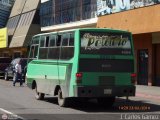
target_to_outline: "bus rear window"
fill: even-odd
[[[114,33],[108,32],[86,32],[82,31],[80,36],[81,40],[81,54],[103,54],[108,55],[106,54],[115,55],[128,55],[132,54],[131,45],[131,35],[128,33],[118,33],[112,32]]]

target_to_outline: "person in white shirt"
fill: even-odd
[[[22,77],[22,72],[21,61],[17,62],[17,64],[15,66],[15,79],[13,81],[13,85],[14,87],[19,78],[20,82],[20,86],[24,85],[23,84]]]

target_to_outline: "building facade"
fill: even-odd
[[[96,15],[97,9],[97,4],[96,0],[41,0],[40,16],[41,22],[41,30],[44,31],[52,31],[64,29],[69,29],[73,28],[90,26],[91,27],[96,27],[97,19]]]
[[[0,0],[0,28],[1,28],[5,27],[9,16],[11,11],[11,9],[14,3],[14,0]]]
[[[15,0],[15,2],[10,15],[6,27],[7,25],[8,33],[8,39],[7,43],[8,43],[6,48],[1,48],[0,51],[0,55],[3,56],[9,56],[13,58],[20,57],[27,57],[28,47],[30,43],[32,36],[36,34],[40,33],[40,29],[39,10],[40,0]]]

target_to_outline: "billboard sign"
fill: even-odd
[[[160,2],[160,0],[97,0],[97,16],[105,15],[114,13],[128,10],[133,9],[134,9],[147,6],[159,4]]]
[[[0,29],[0,48],[4,48],[7,47],[8,36],[7,35],[7,28],[4,28]]]

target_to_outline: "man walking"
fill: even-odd
[[[19,78],[20,82],[20,86],[24,85],[23,84],[22,78],[22,74],[21,61],[17,62],[17,64],[15,66],[15,79],[13,81],[13,85],[14,87]]]

